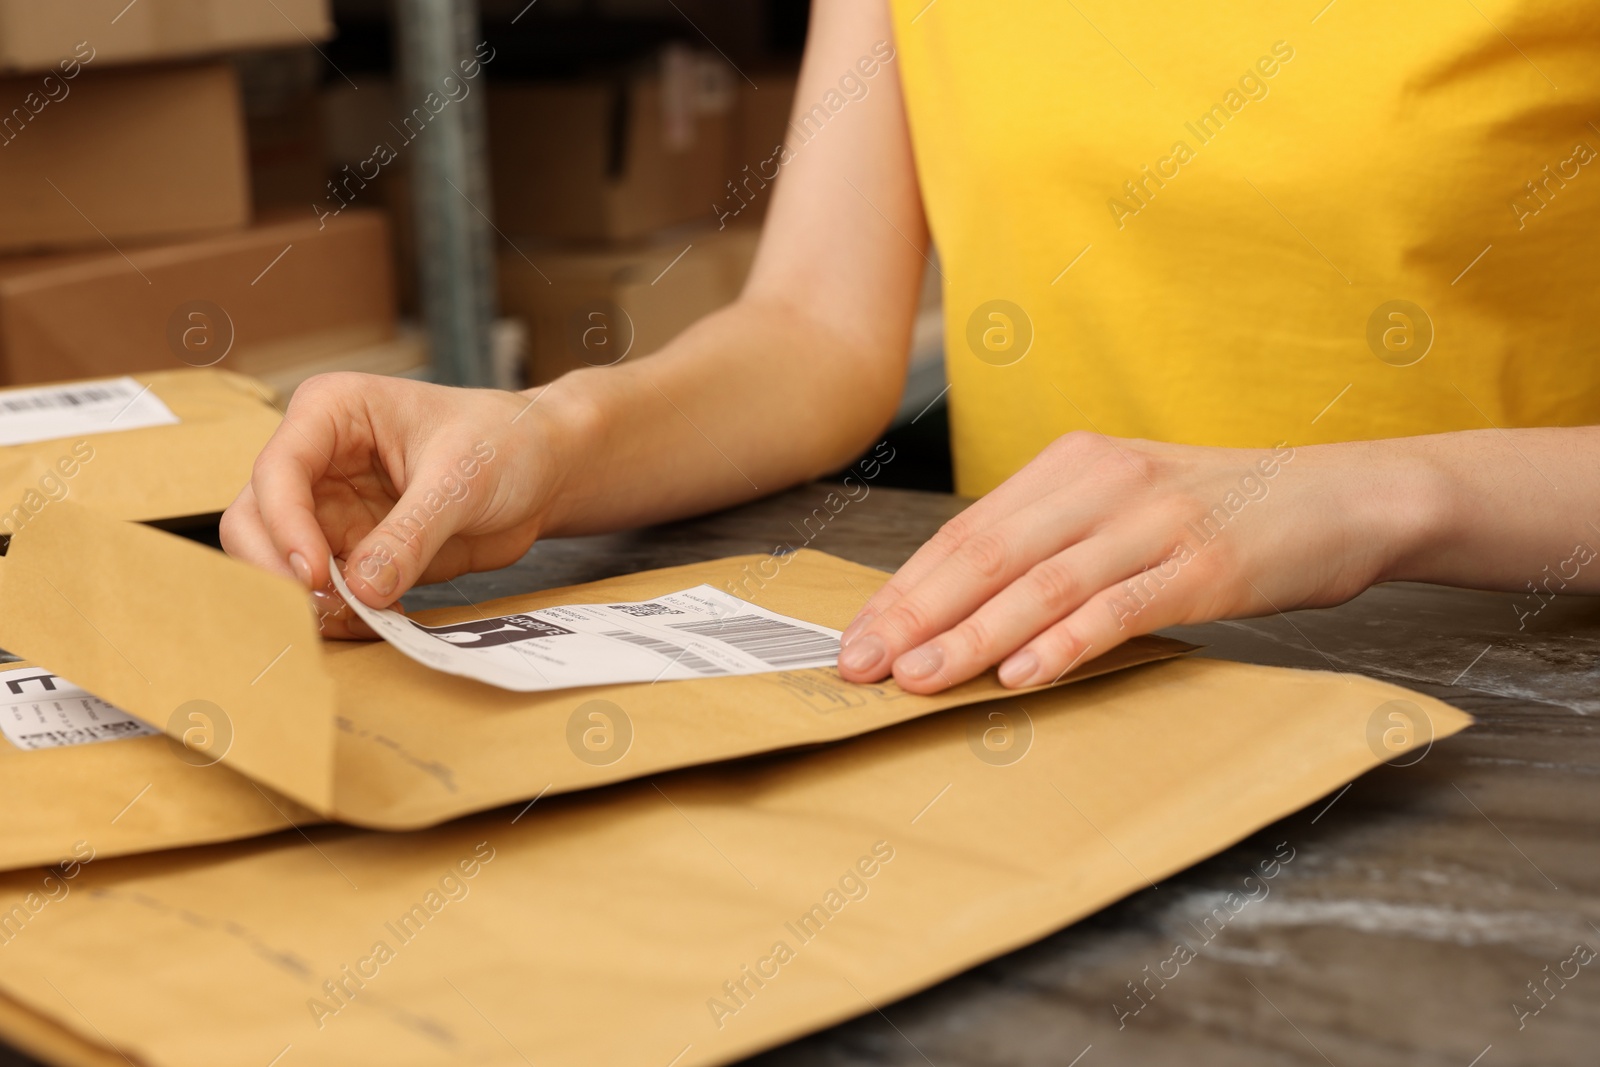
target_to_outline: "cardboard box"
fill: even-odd
[[[252,198],[255,212],[288,207],[301,212],[324,200],[327,165],[324,158],[319,85],[326,64],[312,47],[303,47],[251,53],[232,59],[240,81],[246,124]]]
[[[317,96],[306,94],[281,111],[250,115],[247,120],[250,181],[254,210],[260,212],[287,208],[302,211],[324,200],[326,178],[317,119]]]
[[[760,231],[743,227],[720,230],[707,226],[633,248],[593,249],[526,246],[502,250],[498,271],[501,313],[522,319],[528,327],[529,383],[540,384],[579,367],[610,365],[655,351],[697,320],[738,297],[755,254]]]
[[[325,40],[334,34],[329,0],[135,0],[71,0],[67,2],[41,2],[37,0],[0,0],[0,71],[40,71],[51,68],[83,42],[91,43],[97,63],[106,65],[194,56],[236,50],[263,48]]]
[[[250,209],[244,125],[235,71],[225,64],[127,70],[78,69],[76,75],[25,75],[0,80],[0,252],[78,247],[130,251],[131,244],[240,227],[248,222]]]
[[[230,234],[176,244],[96,254],[0,260],[0,381],[16,384],[208,365],[258,374],[386,340],[394,334],[395,297],[388,230],[377,212],[350,210],[319,224],[309,211]]]
[[[416,378],[424,376],[429,368],[430,354],[426,336],[418,326],[408,324],[398,328],[392,339],[331,354],[314,356],[289,364],[251,369],[251,360],[241,360],[240,369],[258,379],[278,396],[280,409],[286,409],[296,389],[308,379],[319,374],[339,372],[351,372]]]
[[[329,177],[345,179],[349,172],[368,173],[376,144],[390,144],[401,140],[391,123],[404,114],[393,81],[371,75],[363,78],[359,92],[344,82],[329,83],[321,91],[317,109],[325,171]],[[367,187],[359,190],[361,205],[384,211],[389,219],[394,248],[400,313],[414,317],[420,314],[418,283],[419,269],[414,204],[411,188],[411,153],[402,148],[395,160],[379,169],[375,178],[365,179]],[[320,203],[331,204],[329,191],[324,187],[318,194]]]
[[[684,73],[682,61],[664,61],[662,74],[639,76],[620,82],[595,81],[558,85],[528,84],[491,86],[488,103],[494,209],[500,229],[511,236],[575,241],[634,240],[664,228],[714,217],[712,203],[720,199],[732,174],[728,158],[734,94],[724,66],[712,66],[695,58]]]

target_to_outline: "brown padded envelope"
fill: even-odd
[[[93,447],[94,455],[67,481],[67,499],[118,518],[140,521],[172,520],[223,512],[249,480],[254,460],[282,420],[266,387],[253,379],[217,368],[130,374],[164,402],[180,423],[0,447],[0,513],[12,510],[30,489],[38,491],[40,479],[81,440]],[[50,502],[38,514],[45,515],[58,505]]]
[[[259,833],[277,814],[263,809],[263,798],[297,822],[315,816],[385,829],[411,829],[518,800],[588,788],[671,769],[848,737],[945,708],[1007,695],[990,673],[934,698],[907,694],[892,682],[873,686],[844,684],[832,669],[517,694],[425,668],[383,643],[321,642],[301,587],[173,535],[98,515],[66,502],[51,507],[17,538],[0,567],[0,644],[176,737],[189,721],[173,714],[195,700],[208,701],[231,723],[232,744],[215,767],[191,768],[153,737],[47,752],[0,751],[0,799],[39,840],[0,838],[0,869],[54,860],[110,816],[100,809],[154,781],[158,783],[121,821],[106,854],[191,844]],[[738,591],[771,610],[840,629],[888,575],[820,553],[803,551],[758,592]],[[634,601],[706,582],[725,588],[761,557],[750,556],[658,570],[461,608],[418,613],[419,622],[457,621],[563,603]],[[586,762],[569,743],[569,722],[593,700],[610,701],[631,721],[632,743],[611,762]],[[1181,653],[1191,646],[1151,636],[1083,664],[1064,683]],[[202,807],[211,788],[219,792],[217,811],[237,814],[234,834],[184,816],[185,806]],[[172,819],[143,838],[121,831],[153,799]]]
[[[85,1041],[155,1067],[267,1064],[287,1049],[284,1064],[486,1065],[631,1063],[688,1066],[727,1062],[882,1005],[1044,935],[1208,856],[1335,789],[1388,756],[1369,743],[1370,725],[1398,700],[1442,738],[1469,723],[1467,715],[1420,694],[1360,677],[1181,659],[1027,696],[934,715],[826,748],[698,769],[492,812],[407,835],[324,828],[251,842],[88,864],[64,899],[42,906],[1,949],[0,993]],[[995,728],[1033,736],[1022,757],[1008,764],[980,739]],[[37,890],[43,871],[0,875],[0,909]],[[63,1044],[49,1054],[62,1065],[108,1062]],[[21,1035],[22,1022],[0,1011],[0,1033]],[[339,978],[352,993],[332,1000],[326,984]],[[873,875],[843,883],[865,856]],[[770,975],[759,987],[745,978],[747,965]],[[723,984],[738,981],[748,994],[735,1002]]]

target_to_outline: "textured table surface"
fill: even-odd
[[[1557,598],[1531,617],[1518,618],[1533,603],[1517,596],[1390,584],[1336,608],[1168,631],[1205,646],[1204,655],[1265,664],[1356,672],[1418,689],[1469,711],[1478,722],[1408,767],[1382,767],[1208,861],[1046,939],[880,1010],[749,1061],[762,1067],[877,1064],[986,1065],[1325,1065],[1372,1067],[1558,1067],[1600,1064],[1600,957],[1584,967],[1571,962],[1578,944],[1600,953],[1600,664],[1600,599]],[[878,488],[833,516],[820,506],[829,488],[818,484],[712,517],[650,531],[543,543],[513,568],[418,592],[406,600],[414,608],[485,599],[649,568],[804,544],[875,567],[894,569],[962,503],[953,497]],[[1127,983],[1170,954],[1175,940],[1240,885],[1247,868],[1271,856],[1280,841],[1296,850],[1266,899],[1245,909],[1137,1014],[1119,1020],[1114,1005],[1131,1006]],[[0,1053],[0,1067],[27,1064]]]

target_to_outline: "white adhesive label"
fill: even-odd
[[[340,594],[383,639],[414,660],[434,669],[515,691],[528,692],[583,686],[676,680],[833,666],[838,657],[840,632],[777,614],[704,585],[638,603],[569,605],[436,627],[424,626],[395,611],[371,609],[354,598],[334,566],[334,582]]]
[[[13,389],[0,392],[0,446],[13,445],[162,425],[174,425],[180,421],[155,394],[132,378],[126,377],[53,386]]]
[[[48,671],[37,668],[22,668],[0,672],[0,733],[17,748],[32,750],[71,746],[150,735],[159,731]]]

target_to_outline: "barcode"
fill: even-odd
[[[776,668],[791,667],[820,660],[837,658],[840,641],[830,635],[787,623],[754,615],[743,615],[702,622],[670,624],[671,628],[700,636],[719,640]]]
[[[620,611],[638,617],[646,617],[664,615],[683,615],[683,611],[657,603],[643,602],[645,603],[607,605],[611,610]]]
[[[150,734],[157,731],[140,722],[130,721],[110,722],[61,730],[43,731],[17,734],[16,740],[19,746],[31,750],[79,745]]]
[[[624,641],[657,653],[701,674],[710,675],[718,675],[727,674],[726,670],[706,660],[687,649],[650,636],[626,631],[604,632],[603,636]]]
[[[16,412],[57,408],[74,408],[126,397],[128,392],[119,387],[86,387],[72,390],[59,390],[12,397],[0,396],[0,409]]]

